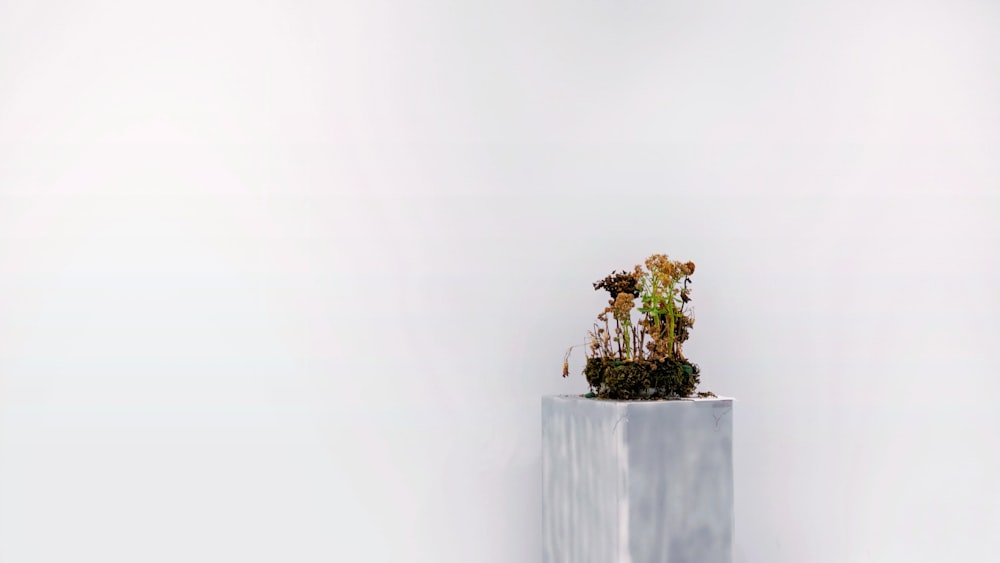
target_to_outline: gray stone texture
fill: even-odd
[[[734,523],[732,441],[732,399],[721,398],[626,402],[589,399],[578,396],[544,396],[542,403],[543,459],[543,562],[548,563],[731,563]]]

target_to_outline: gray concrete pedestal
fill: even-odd
[[[732,441],[732,398],[691,399],[670,401],[610,401],[571,396],[545,396],[542,401],[543,456],[543,562],[548,563],[731,563],[734,523]]]

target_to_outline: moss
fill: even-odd
[[[623,361],[597,357],[588,358],[583,372],[596,398],[620,400],[640,400],[690,397],[698,386],[700,371],[698,366],[687,361],[669,358],[659,361]]]

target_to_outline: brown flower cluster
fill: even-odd
[[[693,275],[695,268],[695,264],[690,261],[682,263],[678,261],[671,261],[667,255],[661,254],[654,254],[645,261],[646,268],[653,274],[677,280],[683,277],[687,277]]]
[[[631,293],[622,292],[618,294],[614,300],[610,302],[610,308],[616,319],[628,319],[635,304],[635,299]]]
[[[613,272],[602,280],[598,281],[593,284],[595,290],[605,289],[614,300],[621,293],[631,294],[634,297],[639,297],[639,282],[642,272],[638,270],[631,272]]]

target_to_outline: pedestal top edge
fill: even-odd
[[[545,395],[541,398],[548,400],[583,401],[601,404],[621,405],[656,404],[671,404],[725,402],[735,402],[736,398],[723,396],[709,397],[704,398],[694,397],[675,399],[641,400],[618,400],[591,398],[584,397],[583,395],[567,394],[560,394],[558,395]]]

